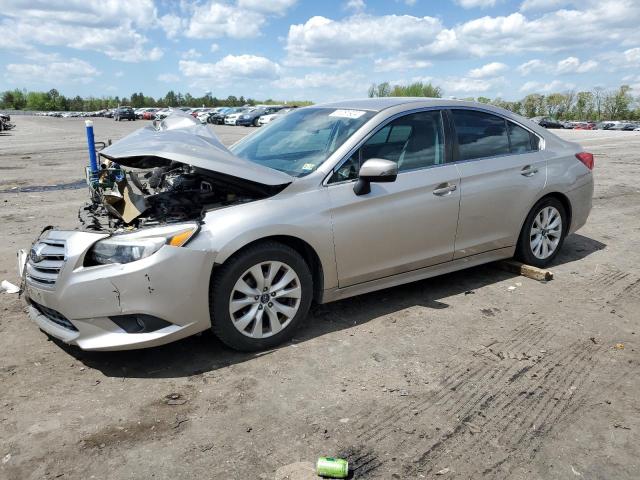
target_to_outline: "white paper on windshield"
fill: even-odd
[[[365,111],[354,110],[342,109],[338,109],[333,112],[328,116],[333,117],[338,117],[356,119],[360,117],[365,114]]]

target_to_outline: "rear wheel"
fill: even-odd
[[[259,117],[258,117],[254,119],[253,124],[254,127],[258,127],[259,125]]]
[[[555,198],[549,197],[541,200],[533,207],[523,225],[516,251],[516,258],[524,263],[541,268],[548,266],[557,255],[563,244],[568,226],[566,210],[561,202]]]
[[[250,247],[231,259],[214,272],[210,289],[210,303],[212,328],[215,334],[227,345],[235,349],[245,351],[255,351],[273,347],[291,338],[297,328],[305,319],[312,299],[313,283],[309,268],[300,254],[288,246],[274,242],[266,242]]]

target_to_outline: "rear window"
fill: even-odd
[[[506,125],[506,121],[501,117],[483,112],[471,110],[452,110],[452,114],[458,141],[459,153],[460,160],[465,160],[502,155],[510,153],[509,142]]]

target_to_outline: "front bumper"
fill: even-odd
[[[235,124],[238,126],[249,126],[253,124],[254,119],[238,119]]]
[[[53,284],[43,284],[29,275],[30,269],[19,265],[19,269],[24,271],[24,290],[30,317],[46,333],[67,343],[88,350],[123,350],[150,347],[168,343],[210,328],[209,303],[209,281],[214,258],[213,253],[184,247],[163,246],[158,252],[144,259],[126,264],[103,265],[87,267],[83,266],[85,255],[91,246],[106,235],[82,232],[47,231],[46,241],[64,242],[65,260]],[[110,318],[123,315],[151,315],[169,323],[164,328],[144,333],[127,333]]]

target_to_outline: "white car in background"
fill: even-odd
[[[252,109],[241,109],[231,114],[226,117],[224,121],[225,125],[231,125],[235,126],[237,121],[241,115],[248,111],[254,110]]]
[[[287,108],[279,111],[275,113],[261,116],[258,121],[258,125],[262,126],[263,125],[267,124],[287,113],[291,111],[293,109],[289,108]]]

